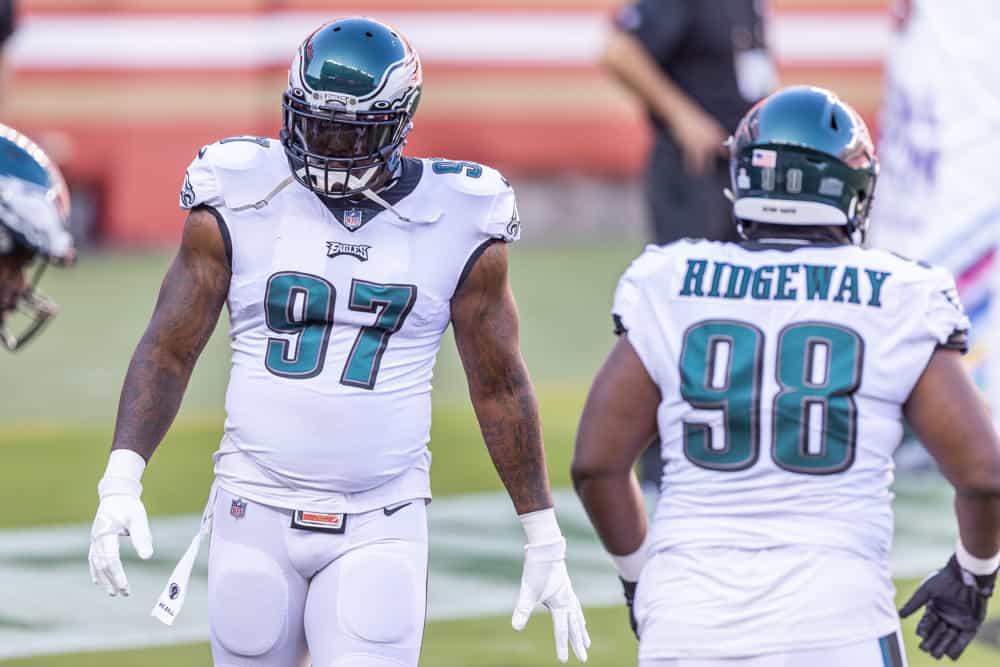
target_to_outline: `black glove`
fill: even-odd
[[[918,624],[916,632],[922,639],[919,648],[938,659],[945,655],[956,661],[975,636],[986,616],[988,600],[993,593],[997,572],[987,575],[974,575],[962,568],[953,555],[944,568],[926,579],[899,612],[901,617],[906,618],[926,604],[926,610]]]
[[[629,624],[634,634],[638,637],[637,623],[634,612],[634,602],[637,585],[637,582],[629,582],[619,577],[624,589],[624,594],[629,615]]]

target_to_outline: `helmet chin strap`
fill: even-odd
[[[438,222],[442,218],[443,213],[439,211],[431,219],[417,219],[404,216],[376,192],[367,186],[374,178],[379,168],[377,165],[370,167],[361,177],[351,176],[348,177],[348,188],[359,187],[366,187],[360,194],[392,213],[402,222],[416,224],[430,224]]]
[[[406,223],[421,224],[430,224],[438,222],[443,216],[443,212],[439,211],[432,218],[426,219],[418,219],[405,216],[398,212],[395,208],[376,193],[370,189],[366,189],[361,194],[372,201],[393,213],[399,220]]]

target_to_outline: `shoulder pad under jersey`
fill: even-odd
[[[470,162],[432,158],[425,161],[425,166],[430,173],[430,177],[438,179],[446,187],[460,193],[470,200],[470,205],[474,210],[482,211],[482,215],[477,215],[480,231],[487,236],[509,242],[516,242],[520,237],[520,223],[514,191],[509,181],[497,170],[488,166]]]
[[[687,241],[679,241],[668,246],[648,245],[640,255],[633,261],[620,278],[614,294],[612,312],[616,333],[620,334],[631,328],[636,310],[641,308],[640,302],[644,283],[655,274],[659,274],[670,261],[671,251],[676,245]]]
[[[959,296],[955,280],[951,272],[945,268],[922,261],[910,259],[885,250],[875,249],[866,251],[880,256],[891,269],[900,294],[896,301],[907,305],[907,309],[911,314],[917,335],[921,337],[929,335],[939,346],[966,352],[968,347],[968,335],[971,324]]]
[[[180,207],[186,209],[201,205],[234,209],[254,207],[261,208],[272,193],[287,180],[292,179],[281,145],[277,140],[258,137],[231,137],[203,147],[188,167],[180,195]]]

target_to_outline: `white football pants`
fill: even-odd
[[[298,667],[311,664],[315,667],[416,667],[419,658],[426,608],[427,546],[426,506],[423,498],[379,510],[347,516],[343,534],[291,528],[293,512],[247,501],[242,513],[231,511],[236,497],[220,488],[216,498],[209,564],[209,616],[213,657],[217,667]]]

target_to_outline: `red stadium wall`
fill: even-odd
[[[647,139],[642,111],[593,64],[611,12],[620,3],[610,0],[380,0],[324,2],[313,0],[29,0],[22,2],[20,28],[7,49],[9,71],[2,120],[40,139],[63,165],[69,181],[95,188],[100,197],[100,235],[107,241],[132,244],[175,243],[182,217],[176,206],[184,168],[202,144],[240,133],[276,136],[286,66],[296,43],[327,16],[358,13],[387,17],[410,34],[425,61],[425,93],[409,147],[410,153],[458,157],[492,164],[515,176],[557,171],[629,178],[639,170]],[[887,0],[776,0],[770,4],[782,83],[810,82],[830,87],[857,105],[870,120],[879,102],[881,54],[888,33]],[[847,52],[838,33],[849,30],[861,47]]]

